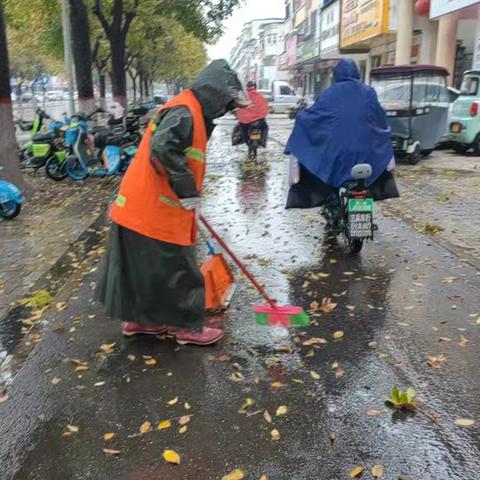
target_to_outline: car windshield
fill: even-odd
[[[474,96],[478,94],[479,84],[479,78],[474,76],[465,76],[462,83],[460,91],[460,95],[469,96]]]

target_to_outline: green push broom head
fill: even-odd
[[[254,307],[254,311],[256,319],[256,323],[259,325],[268,326],[278,326],[286,328],[291,327],[304,327],[310,325],[309,317],[302,307],[292,306],[283,307],[277,306],[262,305]]]

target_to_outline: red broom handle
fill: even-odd
[[[216,232],[202,215],[199,216],[200,220],[207,229],[212,236],[217,240],[220,245],[228,254],[235,263],[246,276],[264,298],[273,308],[277,308],[276,302],[270,297],[262,286],[258,282],[255,278],[250,272],[247,268],[233,252],[228,246],[225,242]]]

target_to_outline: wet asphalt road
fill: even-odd
[[[478,374],[480,326],[475,323],[480,314],[480,272],[394,218],[384,218],[378,208],[379,235],[358,257],[348,257],[340,241],[336,244],[323,239],[323,224],[318,211],[284,211],[287,166],[279,145],[271,142],[258,167],[245,161],[245,148],[229,148],[229,126],[218,127],[211,145],[204,214],[248,262],[280,302],[309,307],[327,297],[337,305],[332,312],[313,315],[315,326],[289,331],[255,326],[249,311],[260,299],[237,272],[238,286],[231,310],[211,321],[224,324],[228,335],[220,345],[206,349],[176,346],[171,342],[147,338],[122,340],[118,323],[104,319],[100,308],[92,300],[100,254],[91,256],[91,264],[71,279],[55,302],[67,302],[66,310],[53,309],[45,314],[45,334],[9,386],[10,400],[0,405],[0,479],[215,480],[240,467],[248,480],[259,480],[263,474],[270,480],[346,480],[354,466],[366,467],[362,478],[371,479],[370,469],[378,463],[385,467],[384,479],[439,480],[477,480],[480,463],[480,382]],[[384,404],[393,385],[416,388],[420,410],[415,414],[389,410]],[[165,419],[175,419],[171,428],[139,435],[140,426],[148,420],[154,426]],[[173,449],[182,457],[180,466],[169,465],[161,458],[164,449]],[[193,415],[185,433],[179,433],[178,417]],[[69,358],[89,363],[87,371],[76,373]],[[453,423],[459,418],[476,419],[476,425],[462,429]],[[427,365],[427,356],[446,357],[438,369]],[[303,344],[318,336],[328,342],[314,347]],[[248,397],[254,401],[247,414],[238,411]],[[115,343],[112,353],[99,354],[101,345]],[[56,320],[65,321],[65,330],[59,333],[53,330]],[[288,122],[278,122],[271,135],[288,127]],[[78,426],[79,431],[63,437],[68,425]],[[275,416],[278,406],[289,408],[285,416]],[[103,448],[119,450],[119,456],[105,455]],[[143,356],[151,356],[158,362],[148,367]],[[264,408],[274,417],[271,424],[264,419]],[[344,339],[332,339],[335,331],[344,331]],[[278,429],[280,440],[272,440],[271,429]],[[109,432],[116,434],[109,442],[102,437]],[[166,403],[178,397],[174,406]]]

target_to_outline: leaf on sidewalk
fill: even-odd
[[[115,345],[116,347],[116,342],[109,344],[103,344],[100,346],[100,350],[105,353],[112,353],[114,350]]]
[[[46,290],[40,290],[30,297],[27,297],[20,301],[20,304],[24,305],[31,308],[38,309],[45,307],[51,303],[52,297],[50,293]]]
[[[226,475],[221,479],[224,480],[241,480],[245,478],[245,475],[243,470],[239,469],[235,469],[235,470]]]
[[[334,332],[333,337],[336,341],[337,340],[343,339],[344,335],[344,332],[342,331],[336,331],[337,332]]]
[[[272,440],[276,441],[280,439],[280,433],[277,429],[273,429],[271,432],[271,436]]]
[[[358,466],[351,470],[349,474],[350,478],[358,478],[364,472],[365,468],[361,466]]]
[[[314,371],[312,371],[311,370],[310,375],[314,380],[318,380],[320,379],[320,375]]]
[[[178,397],[176,397],[166,403],[170,406],[172,406],[178,403]]]
[[[460,418],[455,420],[454,424],[459,427],[469,427],[475,425],[476,421],[472,419]]]
[[[440,356],[427,356],[426,361],[427,363],[431,368],[438,369],[442,368],[443,364],[444,363],[446,359],[443,355],[438,355]]]
[[[331,299],[332,298],[327,297],[325,298],[323,298],[321,305],[319,309],[322,313],[329,313],[333,311],[336,308],[337,304],[332,302]]]
[[[69,425],[71,424],[67,425],[67,430],[72,433],[78,433],[79,431],[79,427],[74,425]]]
[[[55,306],[58,311],[62,311],[66,309],[67,308],[67,304],[64,302],[57,302]]]
[[[143,434],[152,431],[152,426],[150,422],[148,421],[147,421],[143,423],[140,428],[140,433]]]
[[[384,472],[384,466],[382,465],[375,465],[372,469],[372,476],[376,478],[380,478],[383,476]]]
[[[166,462],[173,464],[180,464],[181,460],[179,454],[172,450],[165,450],[163,453],[163,457]]]
[[[269,412],[267,411],[269,410],[265,410],[263,416],[266,422],[270,424],[272,423],[272,418]]]
[[[279,406],[276,411],[276,415],[277,417],[286,415],[288,411],[288,407],[286,406]]]
[[[172,426],[172,422],[170,420],[166,420],[161,422],[160,422],[157,427],[157,430],[163,430],[168,429]]]
[[[283,388],[284,386],[284,384],[280,382],[276,381],[278,382],[275,382],[271,383],[271,387],[274,388]]]
[[[103,451],[106,455],[115,456],[122,454],[120,450],[116,450],[107,448],[103,448]]]
[[[326,339],[318,337],[313,337],[303,343],[303,346],[309,346],[320,345],[324,345],[328,343]]]
[[[154,358],[149,358],[144,361],[145,365],[149,366],[153,366],[157,364],[157,360]]]
[[[115,437],[115,433],[111,432],[107,433],[104,434],[104,439],[105,441],[109,441],[113,439]]]
[[[245,402],[242,405],[239,410],[239,413],[247,413],[248,409],[252,406],[254,405],[254,403],[253,399],[249,398],[247,398]]]
[[[186,415],[179,418],[178,423],[180,426],[184,426],[186,425],[190,422],[191,418],[191,416],[190,415]]]

